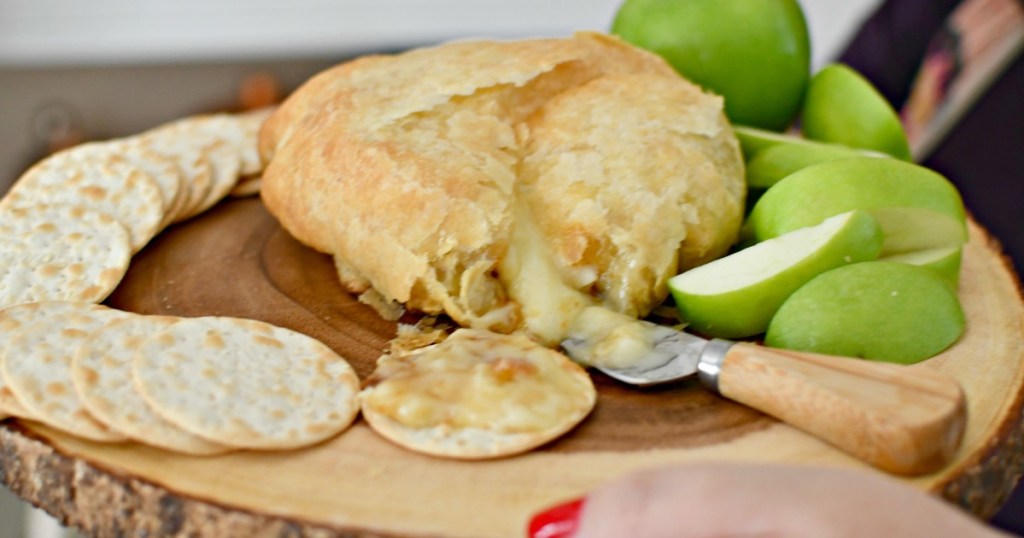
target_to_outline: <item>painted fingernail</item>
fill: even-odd
[[[528,531],[529,538],[568,538],[574,535],[577,529],[579,516],[584,500],[581,498],[555,506],[535,515],[530,521]]]

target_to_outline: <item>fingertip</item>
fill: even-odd
[[[528,533],[528,538],[569,538],[575,535],[578,528],[579,518],[585,499],[579,498],[554,506],[534,515],[529,522]]]

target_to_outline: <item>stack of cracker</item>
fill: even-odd
[[[79,437],[99,442],[136,441],[179,453],[209,456],[237,449],[291,449],[317,443],[346,430],[358,413],[359,380],[348,363],[323,344],[305,335],[257,321],[221,317],[183,318],[138,315],[88,303],[53,301],[12,306],[0,312],[0,323],[4,344],[0,360],[0,410],[16,417],[37,421]]]
[[[238,115],[221,114],[186,118],[129,138],[81,145],[53,155],[27,170],[0,203],[0,393],[0,414],[37,421],[79,437],[99,442],[138,441],[185,454],[215,454],[239,448],[266,449],[292,448],[322,441],[348,427],[358,412],[359,381],[349,364],[317,341],[303,335],[255,321],[226,318],[188,319],[137,315],[97,305],[116,288],[134,255],[167,226],[198,215],[238,188],[243,193],[256,191],[262,166],[257,148],[258,130],[270,112],[265,110]]]
[[[22,175],[0,203],[0,307],[46,300],[100,302],[112,291],[126,272],[132,254],[139,251],[165,227],[202,213],[238,187],[250,192],[258,183],[251,179],[263,170],[257,148],[258,131],[270,110],[262,110],[238,115],[220,114],[185,118],[132,137],[77,146],[45,158]]]

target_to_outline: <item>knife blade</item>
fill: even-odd
[[[635,361],[635,365],[617,368],[601,366],[599,362],[592,367],[621,382],[639,386],[651,386],[674,382],[699,372],[703,354],[709,342],[702,338],[644,321],[639,321],[650,336],[649,348],[642,360]],[[587,362],[591,357],[587,356],[589,344],[585,336],[571,336],[562,342],[562,346],[569,356],[580,362]],[[713,364],[713,358],[709,355],[703,362],[707,365]],[[704,367],[710,371],[714,368]]]

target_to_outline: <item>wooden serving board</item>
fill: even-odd
[[[708,394],[695,381],[656,390],[628,389],[596,375],[600,400],[593,414],[568,436],[528,454],[495,461],[459,462],[418,455],[395,446],[375,435],[361,420],[338,438],[305,450],[275,453],[243,452],[208,458],[180,456],[135,444],[101,445],[77,439],[38,425],[8,421],[0,427],[0,476],[14,491],[71,524],[93,534],[249,536],[522,536],[528,516],[547,505],[577,496],[614,477],[637,469],[708,460],[748,461],[869,468],[809,436],[744,407]],[[339,351],[365,378],[396,328],[340,289],[329,258],[303,247],[284,232],[256,199],[229,201],[198,219],[171,229],[136,257],[126,279],[108,302],[111,306],[142,313],[191,316],[226,315],[259,319],[308,333]],[[1024,305],[1015,276],[981,229],[972,225],[960,292],[969,321],[966,334],[952,349],[914,368],[936,368],[957,377],[967,394],[970,416],[963,444],[954,464],[932,475],[908,479],[911,484],[946,497],[984,517],[994,514],[1024,469]]]

